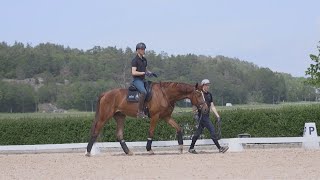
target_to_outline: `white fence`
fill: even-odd
[[[220,144],[229,146],[229,152],[238,152],[243,151],[243,144],[275,144],[298,143],[302,143],[302,148],[311,149],[319,149],[320,137],[312,137],[314,138],[306,137],[274,137],[270,138],[237,138],[223,139],[219,140]],[[85,151],[87,143],[73,143],[71,144],[53,144],[31,145],[16,145],[0,146],[0,153],[4,154],[13,153],[31,153],[54,152],[64,152]],[[152,147],[165,147],[176,146],[178,145],[177,141],[153,141]],[[121,148],[119,142],[99,142],[94,145],[100,148]],[[126,142],[129,148],[132,147],[146,147],[146,141],[139,141],[137,142]],[[213,141],[210,139],[201,139],[197,141],[196,145],[213,145]],[[184,140],[184,145],[189,146],[192,140]]]

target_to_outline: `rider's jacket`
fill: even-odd
[[[141,58],[137,55],[136,54],[135,58],[132,59],[131,65],[132,67],[136,67],[137,68],[136,70],[140,72],[146,72],[147,63],[147,59],[143,57]],[[145,80],[145,75],[141,75],[139,76],[133,76],[133,78],[137,78],[137,77],[143,80],[144,78]]]

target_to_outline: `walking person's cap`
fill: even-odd
[[[203,79],[201,83],[201,85],[210,84],[210,81],[207,79]]]

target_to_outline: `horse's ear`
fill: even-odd
[[[198,83],[196,83],[195,88],[198,89]]]

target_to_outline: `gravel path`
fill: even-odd
[[[191,154],[185,151],[183,154],[179,154],[177,150],[169,149],[155,149],[155,155],[150,155],[146,152],[139,149],[131,149],[136,153],[132,156],[127,156],[118,149],[107,151],[103,150],[100,154],[90,157],[85,157],[84,152],[78,153],[50,153],[28,154],[0,154],[0,179],[42,179],[114,179],[320,179],[320,150],[305,150],[301,148],[281,148],[259,149],[247,149],[242,152],[234,153],[228,152],[224,154],[218,153],[216,149],[201,147],[196,147],[200,154]]]

